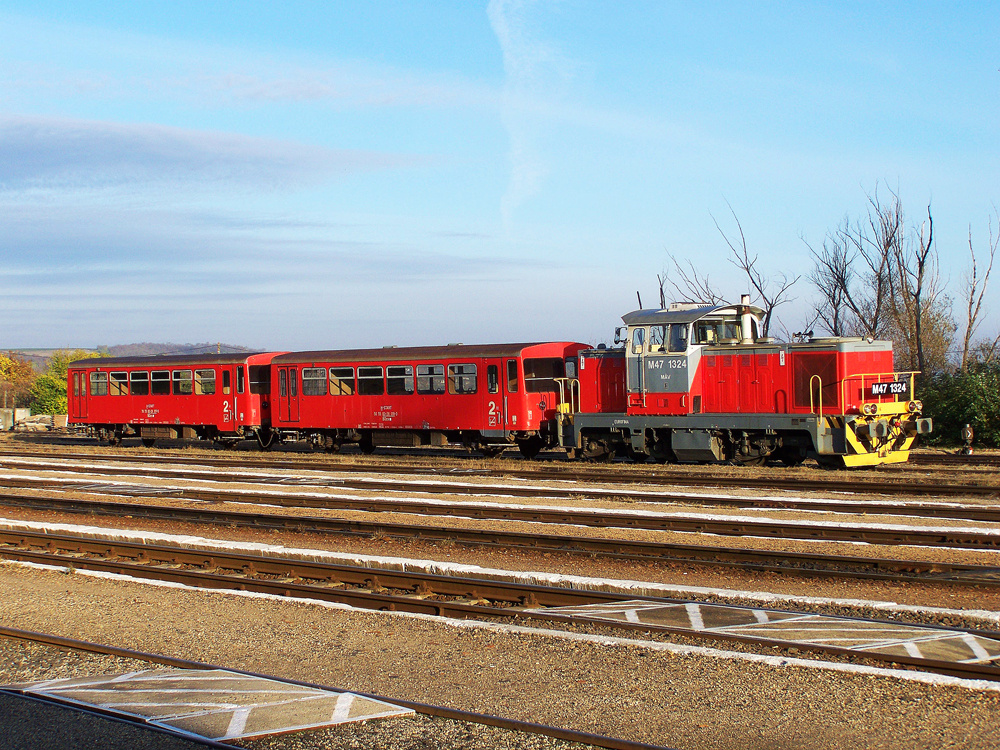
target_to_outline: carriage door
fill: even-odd
[[[75,418],[85,418],[87,415],[87,393],[88,385],[86,372],[73,371],[73,380],[72,391],[70,395],[70,415]]]
[[[501,386],[501,376],[503,365],[503,360],[486,361],[486,381],[487,385],[486,404],[486,422],[488,430],[506,430],[506,410],[506,399]]]
[[[517,422],[517,413],[519,409],[520,399],[520,392],[519,359],[507,359],[504,376],[506,384],[504,389],[503,398],[504,430],[511,431],[518,429]]]
[[[280,367],[278,371],[279,379],[279,421],[288,422],[299,422],[298,383],[298,371],[296,367]]]

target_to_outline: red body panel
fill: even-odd
[[[552,379],[543,376],[526,378],[526,362],[557,360],[561,366],[587,346],[567,341],[535,344],[496,346],[461,346],[295,353],[275,358],[271,392],[275,405],[273,427],[288,430],[352,430],[534,431],[553,418],[562,395]],[[320,371],[349,370],[354,380],[349,386],[329,381],[321,392],[305,393],[303,386],[303,370],[314,376]],[[380,378],[372,377],[366,384],[368,388],[381,388],[382,393],[368,394],[362,392],[361,372],[383,371]],[[433,376],[439,378],[443,392],[426,392]],[[435,368],[434,375],[421,375],[423,368]],[[394,388],[389,386],[393,373],[397,373]],[[563,378],[562,370],[553,375]],[[513,367],[513,378],[507,378]]]
[[[112,425],[209,426],[221,433],[235,433],[244,428],[255,428],[270,423],[270,401],[268,392],[256,387],[256,380],[251,378],[251,367],[268,366],[274,353],[251,355],[207,355],[203,357],[155,357],[94,359],[72,363],[68,369],[69,424]]]

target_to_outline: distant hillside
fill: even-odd
[[[96,351],[109,356],[148,356],[165,354],[233,353],[243,353],[259,351],[242,346],[218,343],[185,344],[144,342],[130,344],[107,346],[103,345],[93,348],[85,348],[86,351]],[[15,349],[10,351],[30,361],[36,372],[41,373],[47,369],[50,358],[57,351],[74,351],[70,348],[62,350],[56,349]]]
[[[164,354],[235,353],[244,353],[257,351],[243,346],[218,343],[185,344],[167,343],[155,343],[143,342],[138,343],[108,346],[99,346],[98,350],[111,356],[119,357],[130,356],[148,356]]]

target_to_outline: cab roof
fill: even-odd
[[[758,318],[766,312],[761,308],[751,305],[747,306],[739,305],[691,305],[674,303],[670,308],[658,309],[643,309],[630,312],[622,316],[623,322],[631,326],[656,325],[675,323],[691,323],[709,316],[728,317],[737,317],[745,309]]]

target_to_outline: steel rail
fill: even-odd
[[[382,537],[433,542],[455,542],[463,545],[602,556],[671,564],[688,564],[736,568],[813,577],[829,577],[991,587],[1000,586],[1000,568],[975,565],[795,552],[740,549],[702,545],[634,541],[606,538],[440,527],[383,522],[367,522],[311,516],[294,516],[224,511],[220,509],[198,509],[130,503],[0,494],[0,505],[40,510],[118,517],[131,517],[260,529],[276,529],[367,537]]]
[[[128,649],[75,639],[0,626],[0,636],[43,644],[60,648],[125,658],[182,669],[203,670],[222,670],[243,675],[327,691],[352,694],[408,708],[420,714],[456,721],[478,724],[538,735],[615,750],[670,750],[670,748],[574,730],[417,702],[305,681],[254,672],[158,654]]]
[[[608,523],[602,522],[597,512],[555,511],[547,519],[545,509],[529,509],[522,520],[552,524],[584,525],[605,528],[621,526],[646,530],[709,534],[725,536],[749,536],[792,540],[864,543],[895,546],[911,545],[976,549],[1000,549],[1000,534],[984,530],[941,528],[926,529],[918,527],[888,528],[840,523],[833,525],[787,521],[732,520],[721,518],[703,518],[696,516],[662,516],[636,515],[607,512]],[[479,509],[458,505],[450,515],[493,520],[515,520],[515,511],[511,509],[483,507]],[[386,506],[373,500],[366,509],[361,502],[358,510],[386,512]],[[392,509],[396,512],[416,512],[402,510],[399,504]],[[271,504],[272,497],[268,496],[261,504]]]
[[[591,617],[522,609],[638,600],[668,604],[687,604],[689,600],[649,597],[504,582],[480,578],[463,578],[261,556],[252,554],[175,547],[22,531],[0,533],[0,556],[15,560],[120,574],[141,579],[167,581],[200,588],[235,590],[340,603],[359,608],[414,613],[455,618],[523,619],[568,625],[584,623],[616,630],[668,633],[703,641],[721,641],[762,646],[795,647],[807,651],[915,666],[933,672],[967,678],[1000,681],[1000,665],[954,662],[899,655],[888,655],[804,641],[777,639],[653,624],[612,621]],[[926,629],[998,637],[999,633],[930,626]],[[236,574],[183,569],[184,564],[215,571],[239,570]],[[887,624],[887,621],[842,618],[847,621]],[[465,600],[431,600],[431,596],[461,597]],[[328,585],[301,583],[296,580],[326,580]],[[387,588],[408,592],[404,594],[382,593]],[[360,584],[368,589],[340,588]],[[100,555],[102,560],[82,556],[87,554]],[[122,558],[144,561],[123,563]],[[44,549],[37,553],[24,547]],[[261,576],[278,576],[277,581]]]
[[[639,471],[616,471],[610,466],[599,470],[574,467],[541,467],[505,466],[500,468],[466,469],[445,469],[414,464],[341,464],[322,461],[318,454],[309,460],[277,458],[266,459],[239,459],[154,455],[130,456],[121,454],[101,453],[97,454],[70,454],[81,460],[107,460],[133,463],[154,461],[186,465],[194,464],[242,469],[255,468],[324,471],[334,473],[356,473],[409,474],[446,476],[517,477],[523,479],[706,487],[710,486],[805,491],[823,491],[895,495],[1000,496],[1000,487],[995,484],[964,484],[896,481],[892,482],[870,480],[870,475],[860,476],[844,481],[778,477],[774,471],[764,472],[762,476],[728,476],[711,473],[678,473]],[[0,459],[5,455],[54,459],[52,453],[0,451]]]
[[[537,486],[458,484],[454,482],[400,481],[369,478],[326,479],[317,477],[296,477],[295,486],[380,491],[481,496],[488,495],[571,500],[582,498],[597,500],[615,499],[634,503],[671,503],[691,505],[799,511],[805,510],[847,514],[881,515],[991,522],[1000,522],[1000,507],[947,504],[894,504],[800,498],[721,497],[644,491],[636,492],[586,487],[564,488]],[[287,507],[310,507],[330,509],[377,510],[428,515],[458,515],[482,518],[638,528],[659,528],[656,522],[635,514],[605,510],[598,521],[593,514],[551,510],[488,509],[372,498],[356,499],[268,493],[256,495],[241,491],[173,488],[173,496],[217,502],[271,503]],[[202,472],[146,467],[140,469],[102,466],[70,467],[54,463],[18,465],[22,470],[43,468],[54,471],[158,479],[209,480],[214,482],[265,483],[286,486],[277,478],[242,474],[237,477],[225,474],[207,476]],[[42,479],[0,478],[0,487],[37,488]]]

